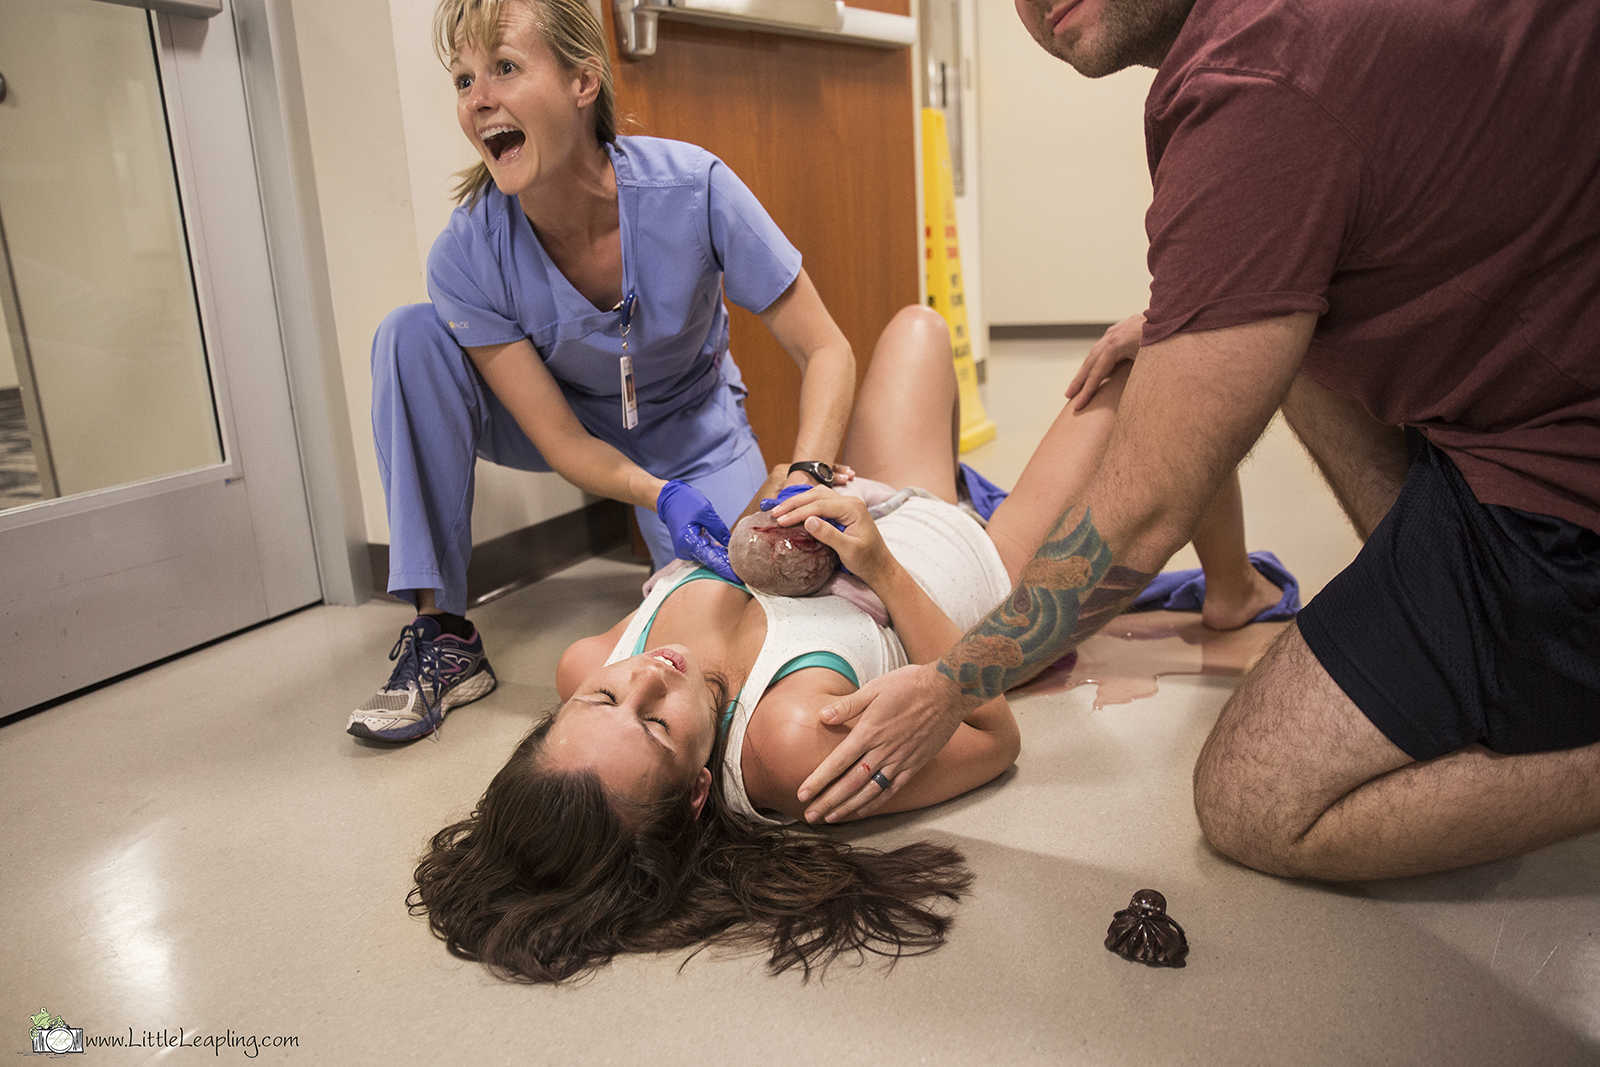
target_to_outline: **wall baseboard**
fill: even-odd
[[[478,607],[581,561],[629,545],[633,509],[617,501],[601,500],[576,510],[509,533],[474,546],[468,569],[468,609]],[[386,588],[389,565],[389,544],[368,544],[368,550],[375,578]]]
[[[990,325],[989,336],[991,340],[1072,339],[1098,339],[1113,324],[1107,323],[1050,323],[1046,324]]]

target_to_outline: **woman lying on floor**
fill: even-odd
[[[1000,601],[1099,458],[1109,435],[1123,375],[1114,376],[1085,410],[1062,413],[1018,484],[984,526],[958,503],[952,429],[956,384],[945,324],[925,309],[908,309],[885,330],[863,382],[842,456],[862,476],[841,491],[817,487],[776,508],[837,551],[844,566],[880,600],[891,626],[880,625],[857,596],[768,597],[683,563],[662,571],[640,608],[607,632],[569,646],[556,670],[560,706],[537,725],[491,782],[472,815],[439,831],[418,867],[409,901],[457,956],[480,960],[504,977],[545,983],[583,975],[623,952],[649,952],[713,944],[766,947],[775,973],[797,966],[807,974],[851,949],[894,957],[931,951],[943,942],[950,920],[935,907],[965,890],[972,876],[952,849],[921,842],[887,852],[850,845],[791,824],[803,814],[795,790],[837,742],[843,729],[821,724],[816,713],[830,701],[907,662],[929,662]],[[933,805],[989,782],[1012,765],[1019,751],[1019,730],[1004,697],[974,711],[938,756],[893,798],[894,811]]]

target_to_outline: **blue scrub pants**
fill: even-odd
[[[466,572],[472,546],[470,523],[475,485],[475,457],[521,470],[550,471],[549,465],[483,380],[429,303],[405,306],[387,315],[376,332],[372,354],[372,417],[378,463],[386,495],[390,537],[389,592],[414,602],[414,590],[434,589],[439,610],[464,615],[467,607]],[[731,523],[766,479],[765,465],[753,434],[747,424],[734,430],[749,436],[750,447],[720,470],[683,479],[704,493],[722,517]],[[652,509],[634,509],[657,569],[675,558],[671,535]],[[640,463],[658,477],[673,478],[675,473]]]

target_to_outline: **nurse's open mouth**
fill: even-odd
[[[480,131],[480,138],[497,161],[509,151],[525,143],[525,134],[516,128],[508,126],[497,126]]]

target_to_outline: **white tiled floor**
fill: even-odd
[[[1156,697],[1095,711],[1090,688],[1019,695],[1025,749],[1016,769],[993,785],[938,809],[854,828],[850,836],[885,844],[929,837],[961,847],[978,875],[947,948],[894,968],[834,969],[824,983],[765,977],[759,958],[628,958],[574,989],[514,987],[450,956],[402,906],[424,838],[469,807],[534,714],[553,703],[552,665],[567,640],[606,626],[635,604],[640,567],[596,559],[477,611],[502,683],[495,695],[451,717],[440,740],[391,751],[360,746],[342,733],[346,709],[385,674],[383,657],[406,613],[390,604],[308,610],[0,730],[0,774],[9,808],[0,836],[8,920],[0,956],[0,996],[14,1053],[27,1051],[26,1018],[44,1006],[89,1034],[147,1041],[139,1050],[91,1049],[84,1062],[203,1061],[209,1048],[156,1049],[160,1033],[294,1035],[298,1048],[261,1048],[259,1063],[975,1063],[1559,1063],[1600,1062],[1600,836],[1559,845],[1520,859],[1403,883],[1332,889],[1271,880],[1217,858],[1201,842],[1189,803],[1189,768],[1234,679],[1224,676],[1166,677]],[[1291,438],[1274,426],[1243,472],[1251,546],[1275,549],[1313,593],[1355,550],[1352,535]],[[986,397],[1002,437],[969,458],[1004,484],[1016,475],[1083,346],[1041,343],[995,345]],[[1194,945],[1186,970],[1153,971],[1118,960],[1101,946],[1109,916],[1144,885],[1163,890]]]

